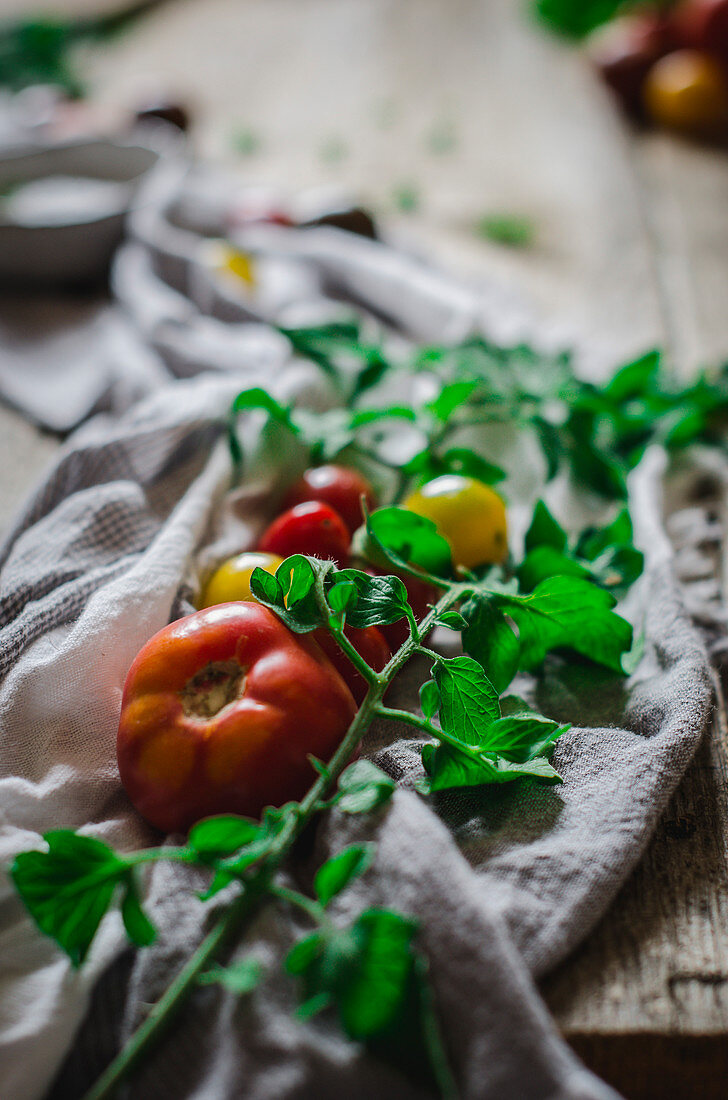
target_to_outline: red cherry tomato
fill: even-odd
[[[348,563],[350,540],[348,529],[337,512],[325,504],[313,501],[297,505],[282,513],[265,531],[258,544],[258,549],[284,558],[299,553],[325,560],[332,559],[343,569]]]
[[[371,485],[362,475],[355,470],[337,465],[324,465],[307,469],[300,478],[289,490],[284,501],[284,506],[289,508],[308,501],[318,501],[329,505],[338,513],[352,534],[363,522],[361,499],[363,495],[370,510],[375,507],[376,501]]]
[[[728,0],[685,0],[674,9],[671,17],[680,45],[708,52],[728,63]]]
[[[362,702],[368,690],[368,685],[363,676],[359,673],[341,650],[330,632],[322,629],[314,632],[314,637],[349,688],[358,704]],[[374,670],[378,672],[384,668],[391,656],[390,648],[381,629],[373,626],[366,628],[345,628],[345,635],[357,651]]]
[[[265,806],[300,799],[315,777],[308,753],[326,762],[338,746],[357,710],[350,690],[319,646],[309,636],[292,634],[269,609],[252,602],[234,602],[207,608],[168,625],[151,638],[134,660],[125,684],[117,743],[117,756],[122,783],[135,806],[150,823],[164,831],[182,831],[204,816],[227,813],[258,817]]]

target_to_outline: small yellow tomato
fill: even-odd
[[[683,49],[668,54],[653,65],[646,78],[644,89],[644,102],[650,117],[660,125],[690,137],[715,138],[728,135],[728,80],[720,64],[712,57],[699,51]]]
[[[449,542],[455,564],[468,568],[484,564],[495,564],[503,562],[508,553],[506,514],[503,500],[491,487],[473,478],[460,475],[443,475],[424,485],[405,500],[404,507],[433,521],[439,532]]]
[[[223,603],[235,601],[250,601],[254,599],[250,587],[250,579],[255,568],[259,567],[273,575],[283,559],[274,554],[259,552],[243,552],[223,562],[208,580],[203,589],[199,603],[200,609]]]
[[[256,284],[254,261],[252,256],[235,248],[224,241],[213,241],[210,247],[210,254],[212,266],[221,274],[227,276],[232,276],[246,284],[249,288],[253,288]]]

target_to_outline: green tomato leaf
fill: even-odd
[[[466,744],[478,746],[481,742],[482,731],[500,716],[498,693],[488,678],[479,662],[468,655],[452,658],[441,658],[432,666],[432,673],[440,696],[439,717],[442,728]]]
[[[476,660],[487,672],[488,677],[498,692],[504,691],[519,669],[520,643],[504,615],[493,599],[486,596],[475,596],[464,605],[463,613],[469,625],[462,631],[462,641],[465,652]]]
[[[484,214],[476,224],[477,235],[495,243],[517,248],[525,248],[533,244],[535,237],[535,227],[533,221],[526,216],[514,214],[496,214]]]
[[[384,1033],[393,1025],[404,1005],[416,959],[412,944],[417,924],[397,913],[382,909],[370,909],[363,912],[349,927],[317,932],[295,945],[286,960],[286,970],[302,978],[304,1000],[296,1015],[304,1019],[332,1004],[337,1008],[344,1031],[353,1039],[365,1041]]]
[[[376,564],[378,560],[377,550],[381,552],[387,561],[399,567],[418,567],[437,576],[452,577],[453,569],[450,547],[446,540],[439,534],[433,522],[410,511],[402,508],[391,507],[378,509],[369,516],[366,522],[366,531],[375,555],[369,558]]]
[[[363,1040],[382,1033],[390,1027],[403,1006],[416,959],[412,943],[417,927],[416,923],[393,911],[372,908],[361,914],[352,928],[353,940],[357,950],[346,971],[345,980],[338,991],[337,1001],[342,1025],[352,1039]]]
[[[635,398],[641,397],[653,387],[657,385],[662,356],[659,350],[653,349],[635,361],[624,366],[614,374],[604,390],[604,395],[609,402],[620,404]]]
[[[295,432],[295,428],[292,423],[290,409],[283,406],[265,390],[259,387],[254,387],[241,392],[237,395],[232,404],[232,409],[235,414],[247,410],[259,409],[265,411],[277,422]]]
[[[538,502],[526,540],[527,555],[516,570],[521,590],[526,592],[534,590],[540,582],[554,576],[577,576],[612,589],[626,588],[642,573],[643,555],[632,546],[632,526],[627,509],[622,509],[611,523],[602,528],[591,527],[582,532],[573,549],[567,545],[566,534],[554,520],[543,504]]]
[[[538,756],[546,756],[554,743],[568,728],[539,715],[506,716],[496,720],[487,730],[481,743],[482,750],[495,753],[514,763],[524,763]]]
[[[199,985],[220,984],[238,995],[248,995],[260,984],[265,972],[263,965],[256,959],[249,957],[225,967],[215,964],[208,970],[200,974],[197,979]]]
[[[519,586],[523,592],[533,591],[541,582],[555,576],[575,576],[589,580],[594,579],[592,570],[569,556],[548,545],[540,545],[528,553],[516,570]]]
[[[360,876],[371,865],[375,849],[373,844],[353,844],[331,858],[319,868],[314,879],[314,890],[321,904],[325,906],[344,889],[356,877]]]
[[[545,757],[537,757],[522,763],[516,763],[497,756],[474,759],[454,746],[442,744],[436,746],[430,744],[423,747],[422,760],[429,780],[419,786],[422,793],[455,788],[507,783],[524,778],[530,778],[549,783],[560,783],[561,778]]]
[[[627,496],[626,481],[627,463],[615,448],[607,448],[598,445],[596,437],[600,419],[594,409],[590,407],[594,402],[586,386],[579,399],[574,401],[565,429],[569,442],[569,457],[573,476],[576,482],[609,499],[623,499]]]
[[[283,591],[286,609],[291,609],[306,600],[315,585],[317,572],[312,559],[300,554],[296,554],[287,558],[276,571],[276,577]]]
[[[375,387],[383,378],[391,368],[389,363],[380,353],[378,349],[368,349],[364,364],[357,373],[351,395],[352,403],[365,392]]]
[[[327,374],[335,376],[339,373],[336,361],[342,357],[361,357],[360,330],[358,319],[354,318],[350,320],[341,320],[306,327],[290,328],[279,328],[280,332],[289,339],[295,351],[300,355],[311,360],[321,367]]]
[[[251,591],[257,601],[273,610],[284,609],[283,591],[275,576],[260,567],[256,567],[251,575],[250,584]]]
[[[346,611],[350,605],[358,600],[358,590],[356,585],[351,581],[340,581],[331,586],[327,593],[327,598],[329,605],[333,611],[342,612]]]
[[[488,461],[475,452],[467,448],[450,448],[439,458],[439,466],[438,473],[452,473],[470,477],[489,485],[494,485],[506,479],[506,472],[499,466]]]
[[[397,786],[392,779],[368,760],[359,759],[348,766],[339,778],[336,803],[339,809],[347,813],[355,813],[370,812],[390,799]]]
[[[316,931],[296,943],[288,953],[284,961],[284,965],[287,972],[292,975],[298,976],[306,973],[313,965],[324,949],[324,936],[321,931]]]
[[[193,826],[188,837],[188,846],[192,849],[205,861],[221,857],[228,856],[258,839],[260,835],[260,827],[258,823],[249,819],[234,815],[219,815],[202,820]]]
[[[231,815],[222,817],[219,829],[221,835],[217,836],[218,818],[207,819],[194,827],[190,835],[190,843],[193,848],[196,843],[208,844],[212,850],[217,844],[219,849],[203,858],[214,866],[216,874],[210,887],[204,897],[212,896],[255,863],[266,856],[278,835],[299,811],[298,803],[287,803],[280,808],[266,807],[261,822],[257,823],[244,818],[236,818]],[[201,839],[195,832],[199,829],[205,830],[210,822],[210,832],[203,831]],[[235,840],[242,840],[241,844],[235,845]],[[228,848],[228,855],[223,849]]]
[[[352,415],[352,426],[360,427],[384,420],[401,419],[414,423],[417,419],[417,413],[407,406],[398,405],[355,410]]]
[[[481,383],[477,378],[468,380],[458,381],[443,385],[437,397],[425,406],[441,423],[449,420],[453,412],[467,402],[473,393],[480,387]]]
[[[438,711],[440,707],[440,695],[438,687],[434,680],[429,680],[422,684],[419,692],[420,704],[424,717],[429,721]]]
[[[315,995],[308,999],[297,1008],[295,1012],[295,1017],[300,1021],[304,1022],[314,1017],[331,1006],[333,999],[331,994],[327,993],[321,993]]]
[[[582,39],[599,26],[609,21],[621,10],[631,6],[628,0],[588,0],[533,0],[534,8],[540,19],[553,30],[569,38]]]
[[[234,874],[217,869],[214,873],[208,888],[197,895],[203,901],[208,900],[224,889],[234,881],[236,876]]]
[[[256,600],[271,610],[295,633],[307,633],[324,624],[324,618],[316,600],[315,586],[319,577],[324,577],[335,568],[332,563],[297,554],[289,557],[278,567],[274,578],[258,567],[252,573],[250,583],[251,591]],[[275,586],[271,584],[271,580],[275,580]]]
[[[531,551],[540,546],[548,546],[559,552],[563,553],[567,547],[567,534],[554,518],[543,501],[538,501],[535,507],[531,523],[525,537],[525,545],[526,551]]]
[[[532,594],[523,596],[496,594],[492,598],[515,622],[519,630],[520,667],[528,670],[539,664],[550,649],[566,647],[617,672],[622,672],[621,655],[630,649],[632,642],[632,626],[612,610],[617,601],[611,594],[580,578],[560,576],[541,582]]]
[[[468,627],[468,620],[459,612],[453,610],[442,613],[437,619],[435,625],[445,627],[459,632]]]
[[[356,593],[356,600],[349,603],[347,607],[347,624],[354,628],[362,628],[379,625],[389,625],[405,617],[408,603],[407,590],[403,581],[397,576],[373,576],[354,569],[347,569],[330,573],[327,577],[327,583],[334,585],[346,584],[353,586]],[[330,601],[330,588],[326,594]]]
[[[564,453],[564,445],[559,429],[553,424],[542,416],[534,415],[531,421],[531,425],[539,441],[547,466],[546,480],[551,481],[559,471]]]
[[[77,968],[84,961],[99,925],[110,905],[117,883],[128,882],[129,866],[101,841],[66,830],[57,830],[44,834],[48,852],[32,851],[17,855],[10,873],[16,888],[31,915],[42,931],[56,941]]]
[[[126,891],[122,900],[121,911],[122,918],[127,935],[131,942],[140,947],[148,946],[155,941],[157,934],[155,927],[142,908],[136,877],[132,869],[126,881]]]

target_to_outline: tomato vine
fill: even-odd
[[[622,675],[632,644],[632,628],[615,610],[616,598],[641,574],[642,556],[633,546],[630,516],[622,506],[606,526],[569,534],[541,501],[536,505],[521,561],[474,571],[455,567],[447,544],[429,520],[395,506],[408,487],[443,472],[462,472],[492,483],[506,475],[489,457],[464,442],[458,432],[496,422],[529,429],[541,445],[547,478],[565,467],[575,480],[613,500],[624,497],[626,473],[654,439],[674,448],[716,439],[728,409],[728,374],[725,370],[678,393],[662,385],[655,353],[627,366],[600,390],[576,379],[565,356],[546,360],[526,348],[500,349],[478,339],[452,349],[426,349],[406,368],[432,380],[429,397],[411,407],[373,404],[378,385],[403,367],[389,362],[379,345],[363,342],[359,327],[326,326],[286,333],[299,353],[311,356],[347,393],[347,407],[319,415],[282,405],[262,388],[247,389],[235,401],[228,426],[234,460],[243,462],[236,421],[245,410],[261,410],[282,429],[296,436],[316,462],[340,455],[379,467],[390,488],[390,506],[367,514],[355,543],[358,558],[392,570],[381,576],[299,555],[287,558],[273,575],[257,568],[249,581],[255,597],[297,634],[326,629],[366,681],[368,690],[340,746],[328,762],[312,760],[317,776],[302,801],[267,810],[259,822],[227,814],[198,822],[182,846],[119,854],[97,839],[62,829],[45,834],[46,850],[19,854],[11,871],[15,886],[41,930],[54,938],[76,966],[82,964],[104,915],[118,898],[128,938],[140,947],[152,943],[157,933],[141,902],[138,874],[144,864],[164,860],[195,864],[210,872],[206,899],[229,886],[234,896],[222,905],[216,923],[135,1034],[88,1093],[86,1100],[108,1098],[161,1037],[197,985],[219,982],[240,995],[250,995],[265,977],[260,964],[250,955],[226,967],[223,960],[241,939],[252,913],[266,904],[293,906],[306,915],[314,930],[292,946],[283,964],[299,985],[302,1016],[333,1010],[347,1034],[382,1054],[382,1040],[414,1017],[430,1077],[443,1097],[457,1095],[414,919],[389,909],[369,908],[345,925],[328,911],[333,899],[369,867],[373,853],[370,845],[353,845],[334,855],[316,873],[312,897],[284,886],[279,873],[305,827],[322,812],[376,813],[394,793],[394,782],[368,760],[349,761],[373,720],[407,722],[423,735],[420,794],[473,785],[562,781],[550,758],[565,727],[504,693],[518,671],[535,671],[552,651],[573,651]],[[405,620],[407,637],[380,673],[370,668],[347,639],[343,629],[385,625]],[[417,713],[385,704],[384,695],[416,654],[432,661]],[[439,595],[419,619],[410,605],[403,576],[428,581]],[[386,427],[405,423],[414,429],[412,452],[402,461],[389,457]],[[447,658],[425,644],[435,626],[459,633],[462,655]]]

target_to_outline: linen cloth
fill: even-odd
[[[253,230],[240,237],[260,254],[258,294],[242,296],[210,268],[207,236],[224,233],[224,192],[177,163],[164,166],[134,217],[113,273],[114,313],[128,338],[127,351],[107,373],[108,410],[77,431],[23,512],[0,555],[0,857],[5,864],[52,827],[78,828],[125,850],[157,839],[132,809],[117,779],[114,747],[123,680],[134,655],[153,632],[191,607],[189,600],[205,564],[251,542],[274,509],[279,489],[299,469],[304,456],[264,429],[254,414],[243,422],[246,482],[230,493],[230,464],[224,440],[225,416],[233,395],[246,385],[263,384],[285,399],[323,410],[338,400],[314,366],[291,357],[287,343],[268,325],[331,316],[346,303],[414,341],[454,341],[476,330],[503,337],[519,329],[512,311],[433,272],[413,258],[334,230]],[[662,454],[654,450],[632,480],[633,510],[648,566],[626,609],[645,637],[645,656],[628,683],[598,669],[549,660],[544,678],[516,684],[550,716],[574,723],[554,753],[565,784],[457,792],[426,800],[412,790],[422,765],[409,729],[373,728],[363,749],[400,784],[390,806],[373,817],[349,818],[334,811],[318,822],[313,848],[285,872],[306,888],[319,861],[356,838],[377,840],[375,864],[332,907],[341,917],[381,902],[420,920],[419,944],[429,960],[439,1019],[463,1097],[535,1100],[613,1100],[616,1094],[580,1065],[556,1031],[533,981],[566,957],[599,920],[640,855],[710,720],[712,693],[706,642],[686,610],[677,572],[690,581],[701,546],[684,536],[677,562],[661,525]],[[189,869],[157,865],[149,875],[147,905],[160,934],[156,946],[131,955],[117,914],[107,917],[86,966],[78,973],[32,925],[6,879],[0,898],[0,1095],[22,1099],[79,1097],[196,944],[213,904],[198,901]],[[326,1019],[296,1023],[292,985],[279,971],[280,957],[303,927],[280,906],[262,910],[239,952],[255,953],[272,970],[261,989],[243,1001],[212,985],[201,990],[164,1045],[143,1067],[127,1091],[135,1100],[311,1097],[418,1097],[423,1092],[349,1041]],[[723,624],[701,570],[692,598],[718,640]],[[421,670],[414,667],[399,689],[414,704]],[[133,364],[134,394],[126,384],[125,363]]]

